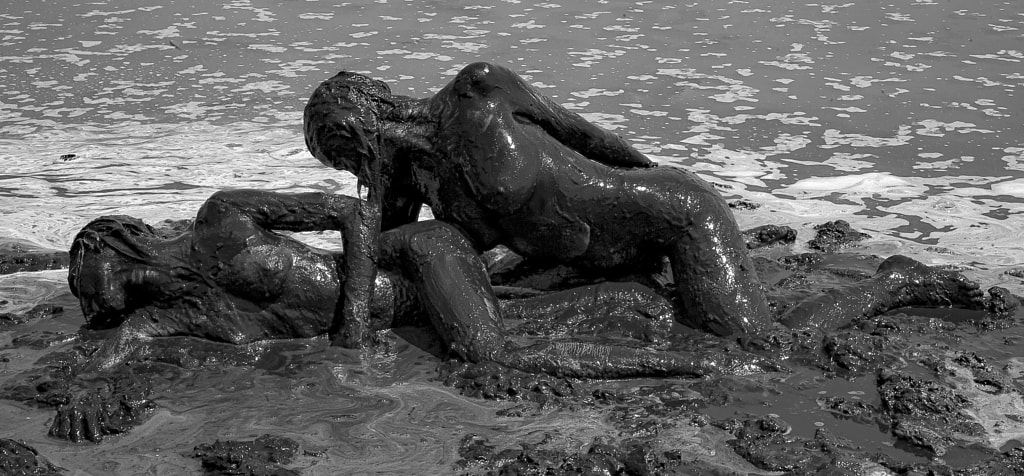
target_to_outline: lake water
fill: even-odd
[[[957,265],[985,287],[998,284],[1024,295],[1022,280],[1004,273],[1024,263],[1024,2],[876,1],[850,3],[667,1],[453,2],[380,0],[369,2],[233,0],[208,6],[180,0],[91,2],[7,0],[0,13],[0,237],[65,250],[79,227],[100,214],[131,214],[151,222],[191,216],[212,191],[235,187],[353,193],[353,177],[323,167],[304,150],[300,111],[314,86],[341,69],[361,72],[387,81],[396,93],[424,97],[439,89],[465,64],[484,60],[509,66],[557,101],[625,137],[658,162],[690,168],[719,186],[728,199],[745,198],[764,205],[755,211],[737,211],[742,226],[779,223],[796,228],[805,244],[817,224],[841,218],[873,236],[855,252],[909,255],[930,264]],[[600,432],[572,416],[512,422],[494,419],[495,404],[466,399],[430,380],[434,363],[412,346],[381,362],[325,363],[345,356],[313,346],[319,369],[290,379],[252,369],[165,388],[156,417],[137,431],[99,447],[66,445],[45,438],[47,412],[0,404],[0,436],[23,437],[60,465],[85,471],[172,473],[198,467],[180,454],[196,442],[278,432],[330,450],[331,462],[313,458],[303,463],[311,474],[329,474],[342,464],[351,471],[447,470],[455,458],[453,443],[470,431],[521,437],[566,424]],[[65,302],[66,316],[47,324],[73,333],[81,321],[59,271],[0,276],[1,313],[23,311],[42,301]],[[30,364],[39,353],[22,349],[3,372],[10,374]],[[330,236],[312,236],[312,243],[328,243]]]

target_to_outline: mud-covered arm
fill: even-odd
[[[280,230],[297,232],[335,230],[340,231],[345,235],[357,228],[356,222],[361,200],[354,197],[314,192],[289,194],[247,189],[218,191],[209,198],[198,218],[202,220],[205,210],[231,210],[252,220],[257,226],[269,230]]]
[[[356,219],[345,237],[344,250],[345,254],[344,267],[345,281],[341,298],[329,331],[332,345],[350,348],[363,348],[369,344],[369,307],[377,270],[378,241],[380,236],[381,214],[379,199],[374,200],[371,193],[370,200],[360,202]]]
[[[520,88],[509,88],[514,114],[539,126],[555,139],[592,160],[614,167],[633,167],[646,168],[658,165],[632,147],[628,142],[617,135],[594,124],[543,95],[517,75],[507,70],[515,79],[507,78],[518,83]],[[525,94],[517,94],[516,90],[521,88]]]
[[[333,344],[351,348],[364,347],[368,338],[367,324],[369,317],[368,306],[376,273],[376,256],[381,223],[381,211],[379,177],[377,183],[371,186],[367,201],[348,196],[318,193],[286,194],[255,190],[233,190],[216,192],[206,203],[197,218],[197,223],[202,223],[207,215],[217,221],[212,214],[220,212],[237,214],[252,220],[254,224],[268,230],[305,231],[339,230],[342,234],[345,258],[340,275],[345,276],[343,292],[329,331]]]
[[[539,125],[553,138],[577,151],[589,159],[614,167],[639,168],[655,167],[657,164],[642,154],[621,137],[590,122],[579,115],[566,109],[549,98],[536,94],[535,104],[542,104],[541,115],[526,108],[524,116]]]

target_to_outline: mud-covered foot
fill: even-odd
[[[984,309],[984,293],[975,282],[969,280],[959,272],[934,268],[905,256],[897,255],[885,260],[879,267],[875,276],[893,285],[897,291],[896,304],[900,306],[932,306],[957,305],[972,309]]]

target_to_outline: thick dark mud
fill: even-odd
[[[233,475],[272,476],[293,476],[301,473],[284,467],[292,462],[299,448],[298,443],[290,439],[271,435],[263,435],[253,441],[216,441],[212,444],[202,444],[196,447],[191,456],[201,461],[204,472],[208,475]]]
[[[834,331],[779,329],[756,338],[733,341],[677,328],[666,347],[723,353],[750,351],[778,360],[789,372],[687,379],[580,380],[532,374],[489,363],[474,364],[450,360],[429,328],[403,328],[388,332],[380,349],[359,356],[329,347],[325,339],[296,340],[235,347],[182,336],[152,340],[130,364],[108,374],[74,375],[72,367],[92,353],[110,331],[85,331],[73,298],[64,292],[32,309],[6,318],[0,345],[0,400],[5,424],[28,417],[25,442],[5,440],[0,462],[14,474],[61,474],[61,468],[123,470],[159,467],[133,460],[132,447],[164,448],[165,459],[186,472],[214,474],[316,474],[349,468],[355,474],[391,467],[372,457],[361,462],[356,454],[375,454],[422,431],[408,458],[430,462],[429,469],[464,474],[1023,474],[1024,468],[1024,325],[1016,296],[998,287],[987,295],[987,310],[903,308],[878,316],[861,318]],[[801,297],[871,276],[882,258],[843,253],[793,255],[781,246],[757,246],[755,262],[777,312]],[[91,446],[126,455],[87,462],[84,450]],[[792,240],[786,230],[768,230],[767,242]],[[172,436],[159,428],[168,423],[193,428]],[[519,332],[536,334],[538,327],[514,322]],[[430,440],[441,445],[441,453],[429,453]],[[612,338],[597,332],[592,339]]]

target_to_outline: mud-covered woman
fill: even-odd
[[[346,253],[313,248],[275,231],[311,231],[340,230],[349,239],[361,200],[351,197],[318,193],[286,194],[251,190],[219,191],[204,203],[190,229],[175,237],[163,237],[138,219],[122,216],[102,217],[91,222],[78,233],[72,245],[69,283],[91,328],[119,328],[89,360],[88,369],[107,369],[127,359],[140,343],[164,336],[191,336],[238,345],[273,338],[307,338],[326,334],[338,309],[342,307]],[[647,375],[703,375],[711,373],[760,371],[774,366],[751,354],[678,353],[649,348],[650,340],[666,337],[674,322],[671,306],[658,295],[640,285],[606,283],[530,298],[492,301],[494,294],[486,272],[470,243],[454,229],[440,222],[417,222],[388,231],[380,235],[380,265],[367,306],[370,332],[402,325],[434,325],[440,337],[457,356],[474,361],[488,360],[521,370],[567,376],[608,378]],[[521,319],[548,319],[568,313],[614,320],[633,319],[635,343],[514,336],[505,331],[502,314]],[[460,321],[445,316],[484,315],[494,327],[459,326]],[[484,343],[491,347],[484,352],[466,351]],[[493,304],[494,308],[475,308],[481,302]],[[613,327],[618,330],[630,327],[617,322]]]
[[[89,223],[77,234],[72,244],[69,284],[91,329],[118,328],[89,360],[85,369],[107,369],[127,360],[141,344],[163,336],[191,336],[238,345],[273,338],[307,338],[326,334],[343,301],[345,253],[314,248],[276,231],[310,231],[339,230],[350,235],[360,202],[352,197],[317,193],[287,194],[250,190],[218,191],[203,204],[189,229],[175,236],[159,233],[139,219],[123,216],[101,217]],[[403,325],[434,326],[441,339],[462,358],[474,361],[491,360],[520,370],[581,377],[661,376],[751,372],[774,368],[774,364],[749,353],[704,351],[699,354],[656,350],[675,336],[673,306],[651,289],[635,283],[607,283],[588,285],[526,298],[488,300],[495,295],[486,272],[470,243],[451,226],[426,220],[384,232],[380,239],[380,264],[368,306],[370,332]],[[904,305],[978,301],[981,291],[957,273],[934,270],[907,258],[897,256],[885,261],[874,276],[835,291],[813,296],[793,306],[782,318],[790,325],[828,326],[859,315],[871,315]],[[537,328],[564,328],[557,336],[530,337],[505,331],[504,318],[523,319]],[[472,358],[464,351],[483,342],[491,346],[484,359]],[[457,317],[483,315],[493,326],[469,326]],[[612,339],[584,339],[582,334],[601,334]],[[494,303],[494,308],[476,309],[479,302]]]
[[[386,83],[345,71],[319,85],[305,108],[304,123],[307,147],[321,163],[354,173],[369,194],[359,213],[357,242],[350,244],[345,308],[332,331],[334,343],[355,348],[365,343],[365,307],[373,280],[375,235],[380,230],[398,229],[416,221],[421,204],[428,204],[437,220],[417,226],[457,230],[477,253],[504,244],[536,268],[567,266],[594,280],[627,281],[658,271],[667,257],[674,282],[659,291],[670,299],[679,322],[720,335],[757,335],[774,325],[764,293],[734,218],[722,197],[708,183],[688,171],[673,167],[657,167],[623,139],[592,124],[539,93],[511,70],[485,62],[469,65],[433,97],[421,99],[392,95]],[[965,301],[977,300],[980,293],[910,262],[893,265],[857,290],[824,294],[795,307],[784,320],[792,325],[835,324],[896,302],[897,289],[915,289],[907,296],[917,296],[923,287],[937,285],[940,295],[965,293]],[[494,342],[480,337],[500,334],[501,324],[496,297],[487,290],[460,297],[457,308],[433,310],[435,325],[462,332],[448,344],[467,360],[493,360]],[[453,268],[471,266],[469,252]]]

